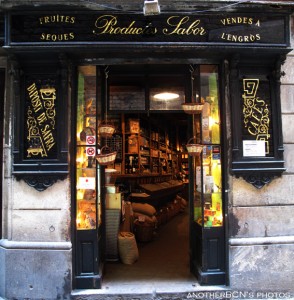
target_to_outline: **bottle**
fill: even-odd
[[[130,159],[126,158],[125,165],[125,174],[129,174],[129,160]]]
[[[132,173],[135,174],[136,172],[136,165],[137,157],[134,157],[132,167]]]

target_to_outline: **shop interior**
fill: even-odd
[[[190,261],[191,249],[190,239],[191,221],[199,226],[208,227],[222,227],[221,164],[218,87],[217,67],[213,65],[197,66],[157,66],[107,67],[83,66],[79,68],[77,103],[76,180],[76,216],[78,233],[95,230],[101,226],[105,229],[105,267],[104,282],[152,280],[195,280],[190,271]]]
[[[119,194],[123,193],[124,205],[124,213],[119,225],[119,241],[118,246],[112,244],[111,238],[106,235],[106,262],[104,281],[119,282],[123,279],[132,282],[143,280],[161,281],[170,279],[174,277],[185,279],[192,277],[189,270],[189,218],[188,195],[189,178],[188,155],[185,145],[187,138],[187,132],[189,117],[182,113],[171,113],[161,114],[155,113],[148,116],[144,114],[131,114],[123,115],[126,119],[125,157],[124,162],[124,174],[121,174],[121,162],[115,162],[112,169],[106,169],[106,227],[110,236],[113,222],[108,220],[112,220],[113,208],[117,208],[111,190],[118,189]],[[119,248],[128,237],[126,233],[133,232],[138,251],[131,256],[129,250],[125,258],[121,257],[123,251]],[[146,129],[154,126],[154,131],[150,132],[151,139],[146,138],[149,134]],[[115,187],[111,186],[111,180]]]

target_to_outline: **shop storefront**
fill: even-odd
[[[62,7],[43,7],[11,10],[6,13],[5,49],[10,70],[9,89],[12,134],[10,178],[5,181],[11,185],[5,204],[10,207],[2,222],[7,229],[1,241],[1,252],[3,281],[0,292],[9,298],[17,297],[58,299],[62,294],[65,300],[75,289],[102,289],[107,266],[111,262],[122,264],[117,247],[119,231],[134,233],[138,244],[152,243],[154,232],[159,232],[167,222],[186,212],[188,221],[186,226],[187,240],[188,271],[200,286],[218,286],[256,291],[261,289],[266,276],[250,287],[251,279],[259,276],[266,261],[266,254],[257,249],[265,243],[284,248],[286,258],[291,248],[291,241],[281,243],[266,232],[271,230],[265,225],[265,234],[258,228],[253,228],[241,210],[245,207],[249,216],[257,214],[254,207],[267,209],[266,203],[256,205],[240,200],[247,193],[261,195],[268,185],[283,177],[285,170],[282,125],[280,82],[283,64],[290,50],[290,11],[282,7],[266,7],[266,14],[260,6],[240,5],[227,12],[221,12],[222,5],[215,11],[203,3],[200,10],[175,6],[159,14],[145,15],[139,9],[124,11]],[[243,276],[240,264],[246,265],[243,255],[249,248],[253,257],[254,247],[264,261],[258,269],[252,268],[250,277],[245,267]],[[132,206],[133,213],[131,218],[127,215],[128,204]],[[142,213],[142,205],[149,205],[148,213]],[[285,283],[282,290],[287,292],[292,288]],[[151,236],[146,238],[146,230],[151,227]],[[258,217],[254,217],[253,226],[257,225]],[[290,227],[289,232],[278,236],[291,236]],[[145,236],[138,234],[143,227]]]

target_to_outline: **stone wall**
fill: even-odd
[[[72,286],[72,262],[71,225],[71,214],[70,183],[69,179],[58,182],[43,192],[39,192],[22,181],[17,181],[11,174],[11,163],[13,139],[12,140],[13,107],[12,76],[7,76],[6,100],[4,113],[5,127],[3,152],[4,156],[3,163],[4,174],[3,183],[3,223],[2,238],[0,242],[0,297],[4,296],[8,299],[69,299]]]
[[[232,179],[232,183],[229,210],[230,219],[229,223],[230,235],[229,258],[230,286],[235,289],[249,289],[279,291],[294,290],[293,284],[294,270],[293,260],[294,256],[294,200],[293,196],[294,192],[294,115],[294,52],[292,51],[288,56],[282,68],[286,75],[281,78],[281,101],[285,165],[287,169],[281,178],[275,180],[260,190],[256,189],[241,179]],[[292,20],[292,46],[293,44],[293,18]]]

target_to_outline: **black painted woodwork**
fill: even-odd
[[[54,60],[48,56],[41,61],[35,60],[32,57],[28,60],[14,58],[10,72],[13,76],[14,106],[15,111],[14,128],[13,157],[13,168],[12,173],[18,179],[22,179],[30,185],[39,191],[43,191],[58,180],[63,179],[68,175],[68,141],[67,118],[67,98],[68,70],[64,57],[58,57]],[[53,112],[47,109],[46,105],[46,101],[43,101],[41,89],[54,88],[56,97]],[[37,99],[42,105],[34,110],[32,103]],[[30,97],[27,89],[34,84],[34,90]],[[38,141],[34,146],[33,137],[36,136]],[[46,143],[51,140],[51,144],[46,147]],[[46,117],[40,121],[41,115]],[[49,91],[49,97],[53,97],[51,93]],[[46,98],[46,89],[43,96]],[[55,115],[50,119],[50,114]]]
[[[5,84],[5,69],[2,69],[1,67],[0,72],[0,154],[2,158],[3,156],[3,141],[4,123],[4,104]],[[2,213],[0,215],[0,240],[2,236]],[[2,212],[2,196],[3,193],[1,191],[0,198],[0,208]],[[3,174],[3,163],[1,163],[0,168],[0,174]],[[3,191],[2,188],[2,183],[3,185],[2,178],[1,176],[0,185],[0,190]]]
[[[274,61],[270,62],[266,60],[256,60],[256,58],[246,59],[237,55],[230,61],[230,85],[231,101],[232,123],[232,161],[231,172],[238,177],[242,177],[248,182],[257,188],[261,188],[266,184],[272,181],[273,178],[280,176],[285,171],[283,153],[284,150],[283,145],[281,116],[280,91],[280,78],[283,74],[281,72],[281,66],[285,58],[284,56],[277,56]],[[260,83],[255,99],[260,99],[268,104],[270,127],[268,133],[271,137],[268,139],[269,151],[264,157],[259,156],[245,157],[243,151],[242,141],[250,138],[244,124],[243,102],[242,87],[242,80],[247,78],[258,79]],[[252,135],[250,139],[255,139]]]

